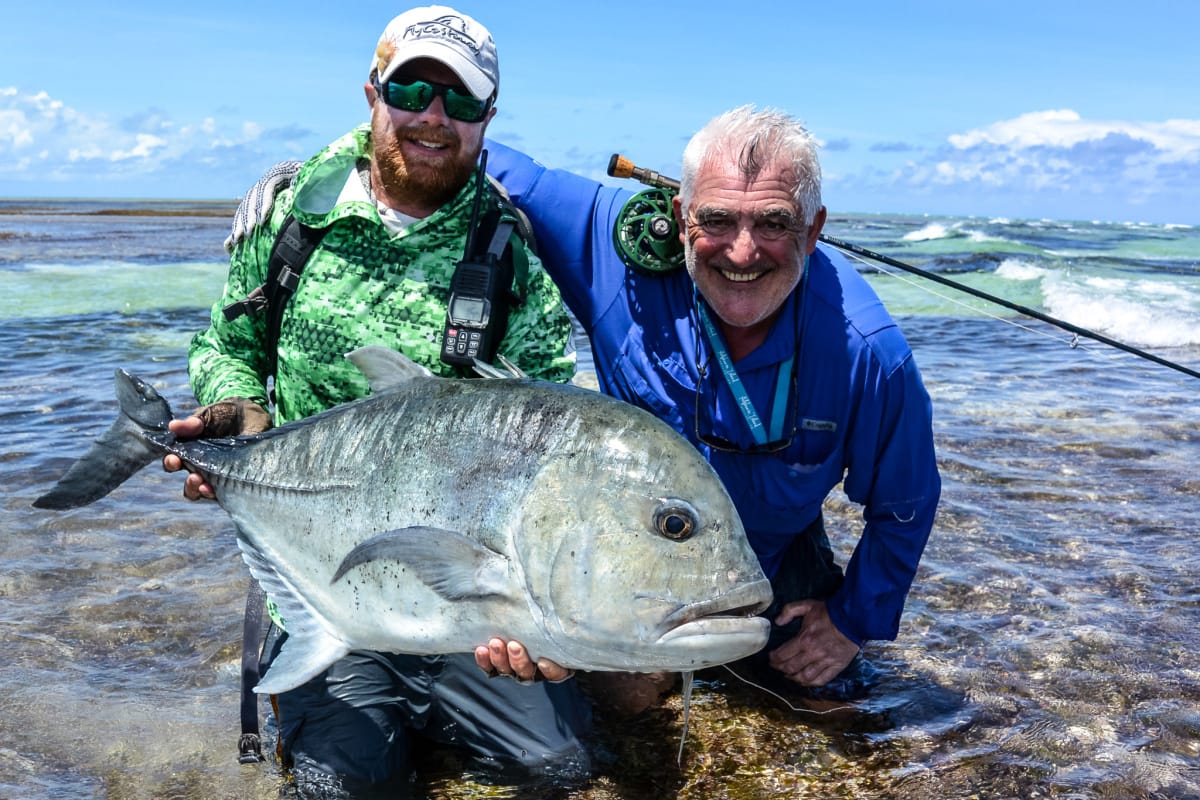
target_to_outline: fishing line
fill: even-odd
[[[1046,331],[1033,328],[1014,319],[1005,317],[982,308],[975,307],[953,296],[945,294],[925,286],[915,279],[910,278],[899,272],[890,271],[879,264],[870,261],[853,253],[846,253],[852,259],[870,269],[913,287],[923,292],[1003,324],[1009,325],[1020,330],[1049,339],[1057,343],[1066,343],[1071,349],[1079,349],[1089,353],[1099,355],[1101,351],[1082,345],[1079,341],[1079,337],[1076,333],[1068,340]]]
[[[797,707],[784,697],[766,687],[752,681],[733,670],[728,664],[721,664],[722,667],[737,679],[750,686],[771,695],[793,711],[805,713],[817,716],[822,716],[852,708],[850,704],[824,710],[819,710],[803,707]]]
[[[694,672],[689,670],[682,673],[682,721],[681,740],[677,755],[677,765],[682,767],[682,759],[690,721],[690,708],[693,686]]]
[[[895,259],[839,239],[822,234],[820,240],[845,252],[855,254],[883,264],[895,267],[1001,306],[1075,334],[1076,338],[1084,336],[1195,378],[1200,378],[1200,372],[1090,330],[985,292]],[[1073,341],[1070,346],[1077,347],[1077,342]]]

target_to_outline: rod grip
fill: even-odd
[[[632,161],[618,153],[613,153],[608,166],[608,175],[612,177],[623,178],[632,178],[635,174],[636,167]]]

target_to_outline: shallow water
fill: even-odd
[[[423,791],[434,797],[708,798],[825,797],[1200,798],[1200,569],[1192,552],[1200,521],[1200,449],[1196,421],[1197,380],[1091,342],[1072,349],[1069,336],[1039,322],[1015,327],[893,277],[872,278],[901,320],[932,394],[944,492],[939,517],[895,643],[873,643],[867,651],[885,678],[868,700],[823,714],[787,711],[770,698],[711,675],[697,683],[683,765],[676,766],[681,717],[679,696],[633,721],[601,717],[600,748],[609,757],[588,787],[504,790],[464,781],[451,762],[429,772]],[[111,375],[120,366],[148,378],[182,412],[191,404],[183,361],[189,335],[203,325],[222,278],[223,218],[206,210],[182,217],[95,215],[94,208],[25,213],[0,211],[0,404],[2,504],[0,602],[0,798],[276,798],[289,791],[273,767],[236,764],[238,647],[246,578],[227,518],[216,506],[183,502],[178,478],[149,467],[104,501],[64,514],[29,507],[115,415]],[[1200,367],[1200,248],[1193,230],[1060,223],[861,217],[835,219],[832,234],[953,277],[1115,335],[1123,324],[1137,345],[1192,368]],[[827,504],[828,528],[844,556],[854,544],[860,512],[837,495]]]

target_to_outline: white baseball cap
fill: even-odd
[[[370,73],[377,73],[380,83],[386,82],[396,70],[409,61],[419,58],[429,58],[444,64],[456,73],[473,96],[486,100],[497,90],[499,77],[497,52],[490,32],[473,18],[446,6],[428,6],[409,10],[394,18],[381,35],[371,62]]]

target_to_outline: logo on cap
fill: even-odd
[[[459,16],[446,15],[436,19],[411,25],[403,32],[403,40],[417,40],[425,38],[435,38],[450,39],[470,49],[473,53],[478,54],[480,49],[475,40],[467,34],[467,22]]]

